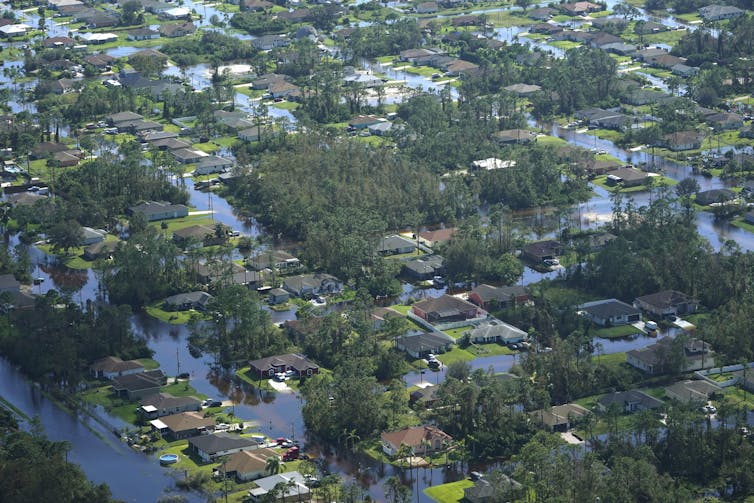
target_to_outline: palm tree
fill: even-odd
[[[281,457],[277,455],[267,457],[265,467],[265,472],[272,474],[276,474],[281,472],[285,465],[282,461]]]

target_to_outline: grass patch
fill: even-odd
[[[390,306],[390,308],[404,315],[407,315],[409,311],[410,311],[412,306],[408,305],[392,305],[394,306]]]
[[[615,190],[616,186],[611,186],[606,183],[607,175],[601,175],[592,180],[592,183],[606,190],[611,191]],[[631,187],[624,187],[618,186],[620,192],[625,193],[643,192],[649,190],[647,186],[643,184]],[[662,176],[658,176],[654,178],[657,180],[654,186],[656,188],[662,185],[665,186],[671,186],[677,184],[678,182],[670,178]]]
[[[442,331],[456,340],[463,336],[464,333],[474,328],[470,324],[465,326],[459,327]]]
[[[596,336],[607,339],[621,338],[631,336],[639,333],[641,331],[631,325],[619,325],[621,326],[607,327],[602,327],[592,332]]]
[[[106,385],[93,388],[85,391],[78,396],[85,402],[92,405],[100,406],[108,413],[120,419],[129,424],[136,424],[138,418],[136,413],[137,403],[118,397],[111,390],[111,384]]]
[[[299,104],[295,102],[289,101],[283,101],[279,102],[273,102],[272,106],[279,109],[286,110],[294,110],[298,108]]]
[[[164,222],[168,225],[165,230],[168,234],[172,234],[177,230],[186,228],[195,225],[204,225],[210,227],[214,226],[214,223],[210,215],[188,215],[190,216],[175,219],[165,220],[164,221],[149,224],[156,227],[160,231],[162,231],[162,223]]]
[[[487,344],[471,344],[467,349],[467,351],[479,357],[483,357],[503,355],[512,355],[517,353],[504,345],[497,343],[489,343]]]
[[[604,354],[598,354],[593,356],[597,361],[598,364],[607,367],[616,367],[622,365],[626,363],[626,352],[618,352],[620,353]]]
[[[198,143],[191,145],[195,148],[209,154],[217,152],[221,147],[213,142],[205,142],[203,143]]]
[[[434,68],[426,66],[409,66],[405,68],[405,72],[427,77],[431,77],[433,74],[438,73],[438,70]]]
[[[38,249],[49,255],[57,257],[61,262],[65,266],[72,269],[85,270],[91,268],[94,263],[83,258],[85,246],[81,246],[69,249],[67,253],[57,254],[53,252],[53,246],[50,244],[39,244],[41,245],[36,245]],[[104,242],[115,242],[120,240],[115,236],[110,234],[106,234]]]
[[[458,481],[430,487],[424,490],[424,493],[433,500],[439,503],[455,503],[461,501],[464,497],[464,489],[471,487],[475,484],[472,481],[468,479]]]
[[[599,128],[595,129],[591,129],[586,133],[600,138],[609,140],[613,142],[617,142],[622,139],[624,135],[618,131]]]
[[[566,40],[561,40],[559,41],[553,41],[548,44],[554,47],[564,50],[568,50],[583,46],[580,43]]]
[[[162,301],[160,300],[146,307],[145,310],[148,315],[161,321],[172,324],[185,324],[189,322],[193,316],[197,315],[200,316],[203,314],[193,309],[185,311],[167,311],[162,308]]]
[[[754,409],[754,394],[745,391],[741,388],[737,386],[731,386],[725,389],[725,393],[723,401],[736,408],[745,407],[747,411]]]
[[[456,362],[470,361],[476,358],[476,355],[466,349],[462,349],[458,346],[455,346],[450,350],[446,352],[436,357],[444,364],[449,365]]]
[[[539,145],[550,145],[560,147],[568,144],[568,142],[561,138],[548,135],[538,136],[536,139],[536,143]]]

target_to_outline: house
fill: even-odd
[[[202,158],[197,164],[194,173],[196,175],[203,175],[215,173],[222,173],[233,167],[233,161],[229,159],[217,156],[211,155]]]
[[[161,35],[167,38],[175,38],[187,36],[195,32],[197,27],[190,21],[179,23],[162,24],[159,29]]]
[[[305,274],[287,277],[284,281],[283,288],[292,294],[297,296],[303,298],[327,294],[334,294],[343,291],[343,284],[335,277],[331,275],[323,273],[316,273],[314,274]]]
[[[416,250],[417,246],[416,242],[399,235],[390,235],[380,239],[376,251],[381,255],[391,255],[406,254],[414,252]]]
[[[0,276],[0,293],[5,292],[11,293],[15,293],[20,292],[20,282],[15,278],[13,274],[4,274]]]
[[[429,353],[445,353],[455,341],[452,337],[442,332],[426,332],[424,333],[401,335],[395,339],[397,349],[405,352],[415,359],[426,357]]]
[[[467,320],[477,318],[486,314],[483,310],[471,303],[457,297],[451,296],[446,294],[438,298],[431,298],[420,301],[412,305],[411,312],[416,316],[430,323],[443,323]]]
[[[519,144],[528,144],[536,140],[537,135],[535,132],[522,129],[511,129],[507,130],[496,131],[493,135],[494,139],[501,145]]]
[[[271,377],[278,373],[284,373],[288,371],[293,371],[294,375],[300,377],[313,375],[319,373],[319,367],[304,356],[300,354],[288,353],[290,354],[278,355],[259,359],[250,362],[250,372],[257,375],[260,378]]]
[[[127,31],[127,39],[131,41],[158,39],[160,36],[160,32],[158,31],[147,28],[139,28]]]
[[[111,56],[107,54],[101,53],[103,54],[94,54],[84,57],[83,61],[87,64],[92,66],[96,69],[101,71],[110,69],[111,65],[115,59]]]
[[[165,132],[151,132],[143,136],[141,140],[149,143],[158,150],[171,152],[177,150],[191,148],[191,144],[173,137],[160,138],[156,136]],[[174,133],[166,133],[170,135]],[[155,139],[148,139],[150,138],[157,138]]]
[[[396,456],[404,445],[411,449],[412,454],[418,455],[422,455],[447,449],[449,445],[452,441],[452,437],[435,426],[427,425],[413,427],[391,432],[384,432],[380,435],[383,452],[389,456]]]
[[[205,157],[210,155],[198,149],[189,148],[171,151],[171,153],[176,159],[179,163],[183,164],[187,164],[196,163]]]
[[[290,294],[285,290],[281,288],[272,288],[268,293],[267,299],[269,304],[273,305],[277,305],[282,304],[286,302],[290,299]]]
[[[612,186],[620,184],[624,187],[635,187],[644,184],[649,175],[645,172],[633,167],[622,167],[617,169],[616,169],[609,172],[606,179],[606,184]]]
[[[675,75],[686,78],[696,76],[700,71],[699,67],[691,66],[681,63],[679,63],[671,67],[671,72]]]
[[[103,378],[111,380],[117,377],[144,372],[144,367],[138,360],[132,360],[124,361],[115,356],[108,356],[95,361],[89,367],[91,375],[96,378]],[[10,281],[6,279],[5,283],[12,286]],[[12,291],[4,288],[0,291]],[[7,276],[13,275],[4,275],[3,278]]]
[[[113,254],[121,241],[117,239],[112,241],[102,241],[85,247],[83,254],[84,259],[91,261],[97,260],[99,258],[103,258],[107,259],[112,258]]]
[[[581,1],[577,2],[562,4],[559,6],[565,13],[569,15],[576,16],[585,15],[592,12],[599,12],[602,8],[600,5],[593,3],[585,1]]]
[[[402,263],[402,269],[405,274],[411,278],[417,280],[428,280],[432,279],[436,276],[443,274],[444,270],[444,258],[439,255],[427,255],[407,261]]]
[[[533,9],[527,12],[526,16],[532,19],[539,21],[547,21],[557,14],[558,10],[548,7],[539,8]]]
[[[528,338],[527,332],[499,320],[495,319],[483,322],[474,328],[467,332],[470,341],[476,343],[488,343],[499,342],[504,344],[508,344],[522,342]]]
[[[478,73],[480,66],[474,63],[460,59],[453,59],[445,64],[443,68],[448,76],[459,76],[474,75]]]
[[[600,326],[607,327],[630,324],[641,321],[641,311],[631,305],[613,298],[610,299],[600,300],[584,303],[577,307],[579,313],[587,317],[594,323]]]
[[[140,406],[137,410],[137,414],[143,418],[148,419],[155,419],[161,417],[179,413],[193,411],[197,412],[202,410],[202,405],[200,400],[194,397],[189,396],[181,397],[176,397],[168,393],[164,393],[160,392],[146,396],[140,402]]]
[[[717,131],[740,129],[743,125],[743,117],[737,113],[729,112],[722,112],[705,116],[705,122],[706,122]]]
[[[193,309],[201,311],[206,310],[207,305],[213,296],[206,292],[200,291],[195,291],[193,292],[183,293],[167,297],[163,302],[163,306],[166,311],[184,311]]]
[[[663,402],[639,390],[624,391],[609,393],[601,397],[597,402],[597,408],[601,411],[606,411],[613,407],[617,407],[622,413],[628,414],[644,410],[654,410],[663,407]]]
[[[252,81],[251,85],[252,89],[257,90],[261,90],[268,89],[271,84],[282,81],[286,81],[287,77],[286,75],[271,73],[262,75]]]
[[[160,13],[159,17],[164,19],[173,20],[185,19],[187,20],[191,19],[191,12],[188,8],[180,7],[176,7],[167,9]]]
[[[195,454],[205,462],[210,462],[215,460],[220,457],[230,455],[248,450],[261,450],[258,443],[254,440],[250,438],[241,437],[235,434],[221,432],[211,434],[197,436],[188,440],[189,451]],[[271,451],[271,449],[263,449],[263,451]]]
[[[108,124],[112,126],[117,127],[122,123],[143,119],[143,116],[133,112],[129,111],[125,111],[108,115],[104,118]]]
[[[252,502],[257,503],[264,501],[269,501],[268,493],[275,491],[275,501],[279,501],[282,503],[291,503],[304,500],[309,500],[310,488],[306,485],[307,479],[297,471],[275,474],[274,475],[255,480],[256,487],[249,490],[248,494]],[[279,488],[283,488],[281,492],[277,492]]]
[[[430,231],[419,232],[419,239],[420,243],[431,248],[436,244],[441,243],[445,243],[451,240],[457,228],[443,228]]]
[[[190,266],[189,269],[193,274],[196,281],[203,284],[225,283],[229,281],[235,284],[243,285],[251,287],[257,285],[264,277],[255,271],[250,271],[238,264],[219,261],[211,261],[206,263],[197,263]]]
[[[529,413],[530,418],[542,425],[551,431],[565,432],[572,428],[575,423],[591,412],[582,406],[574,403],[567,403],[569,404],[558,405],[545,409],[536,410]]]
[[[284,98],[295,99],[301,97],[301,90],[299,86],[285,81],[278,81],[271,83],[268,87],[268,91],[273,99]]]
[[[82,153],[77,150],[72,150],[70,151],[56,152],[52,157],[53,160],[57,162],[59,167],[69,167],[76,166],[82,159],[78,156]]]
[[[698,307],[698,301],[683,293],[673,290],[667,290],[639,297],[634,300],[633,305],[640,309],[658,317],[675,316],[695,313]]]
[[[52,37],[45,39],[42,43],[45,48],[70,48],[76,45],[76,41],[70,37],[62,36]]]
[[[480,284],[473,288],[468,295],[468,300],[485,310],[489,310],[495,308],[506,308],[512,305],[525,303],[531,299],[525,287],[518,285],[505,286],[497,287],[486,284]]]
[[[200,243],[205,246],[209,246],[213,244],[219,244],[222,242],[222,238],[217,236],[216,229],[214,228],[203,225],[193,225],[191,226],[175,230],[172,238],[174,243],[180,246],[186,246],[192,243]]]
[[[228,476],[234,477],[240,482],[244,482],[257,479],[267,474],[266,470],[268,458],[278,455],[276,451],[268,448],[260,448],[251,450],[243,450],[230,455],[221,467],[221,471]]]
[[[129,374],[113,378],[112,383],[113,392],[118,396],[127,398],[130,400],[135,400],[159,392],[160,388],[166,383],[166,377],[161,370],[152,370],[133,374]]]
[[[438,393],[439,389],[439,386],[430,385],[423,388],[420,388],[410,393],[409,398],[409,404],[418,407],[427,408],[431,408],[441,400]]]
[[[553,259],[562,254],[563,248],[560,242],[553,240],[545,240],[526,244],[522,249],[521,255],[524,259],[537,264],[543,263],[544,261]]]
[[[720,387],[706,380],[685,380],[664,388],[665,394],[669,399],[684,403],[706,403],[715,396],[723,392]]]
[[[140,204],[133,206],[128,209],[129,214],[134,215],[138,214],[143,216],[147,222],[186,217],[188,214],[188,207],[182,204],[174,204],[164,201],[147,201]]]
[[[354,117],[349,121],[347,125],[350,130],[358,130],[365,129],[372,125],[378,124],[382,122],[386,122],[387,119],[373,115],[359,115]]]
[[[204,417],[203,413],[194,411],[189,411],[170,415],[157,419],[151,420],[150,423],[153,431],[157,431],[160,435],[173,441],[178,440],[195,437],[209,430],[214,429],[215,421],[213,417]],[[249,442],[254,442],[250,439]]]
[[[541,90],[541,86],[536,85],[521,83],[510,85],[503,88],[503,89],[520,97],[529,97],[536,92]]]
[[[712,4],[699,9],[699,13],[704,21],[717,21],[736,18],[744,14],[744,11],[734,6],[728,5]]]
[[[19,24],[9,24],[4,26],[0,26],[0,35],[7,38],[11,38],[15,36],[24,36],[32,27],[26,24],[21,23]]]
[[[42,142],[33,147],[29,156],[33,159],[44,159],[50,157],[55,153],[69,150],[68,146],[62,143],[48,142]]]
[[[696,131],[680,131],[663,136],[662,142],[661,146],[665,146],[672,151],[680,151],[696,149],[700,149],[704,137],[703,133]]]
[[[241,11],[253,11],[251,12],[263,11],[272,8],[275,4],[266,0],[240,0],[239,6]]]
[[[510,491],[517,492],[521,490],[523,486],[515,480],[500,472],[496,477],[496,481],[494,485],[491,481],[483,477],[476,480],[473,486],[463,488],[463,500],[472,503],[491,503],[495,501],[500,497],[501,491],[510,490],[503,494],[509,494]]]
[[[250,41],[257,50],[268,51],[277,48],[289,46],[290,40],[286,35],[271,34],[269,35],[263,35]]]
[[[237,133],[237,137],[241,140],[246,141],[259,141],[260,135],[260,128],[256,126],[251,127],[242,130]]]
[[[114,42],[118,41],[118,36],[114,33],[101,33],[91,33],[81,34],[80,36],[83,41],[90,45],[96,45]]]
[[[515,160],[505,160],[493,157],[472,161],[471,165],[472,169],[485,170],[489,171],[491,170],[504,169],[513,167],[517,164]]]
[[[301,267],[301,263],[298,258],[282,250],[270,249],[248,258],[246,261],[247,266],[256,271],[260,271],[274,268],[280,271],[288,271],[297,269]]]
[[[747,223],[754,225],[754,211],[748,211],[744,216],[744,221]]]
[[[429,49],[421,48],[411,49],[404,50],[399,53],[399,60],[403,62],[407,62],[414,63],[415,59],[423,57],[431,56],[437,54],[435,51]]]
[[[724,203],[732,200],[738,197],[736,193],[729,189],[712,189],[706,191],[698,192],[695,198],[695,202],[700,205],[705,206]]]
[[[427,14],[436,13],[439,7],[436,2],[421,2],[415,6],[414,11],[419,14]]]
[[[713,353],[710,348],[709,344],[694,339],[684,342],[683,348],[673,348],[671,338],[664,338],[656,343],[640,349],[631,350],[626,353],[626,363],[650,375],[662,374],[668,370],[670,365],[676,356],[673,352],[682,351],[682,360],[681,371],[690,371],[713,367],[715,363]]]
[[[80,81],[75,80],[66,78],[62,78],[52,82],[50,85],[50,90],[55,94],[61,95],[69,93],[75,91],[77,86]]]

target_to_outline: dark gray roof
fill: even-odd
[[[715,203],[725,202],[735,198],[736,196],[735,192],[728,189],[713,189],[701,192],[696,194],[696,203],[702,205],[709,205]]]
[[[593,317],[596,317],[605,319],[618,316],[637,314],[641,314],[640,310],[626,303],[616,299],[608,299],[599,301],[589,302],[578,306],[579,309],[586,312]]]
[[[256,447],[259,445],[253,440],[248,438],[244,438],[234,434],[220,432],[209,435],[203,435],[189,439],[189,444],[193,445],[196,449],[200,450],[210,455],[215,453],[233,449],[248,447]]]
[[[516,297],[528,295],[526,288],[520,285],[516,285],[496,287],[488,284],[480,284],[470,291],[475,293],[485,302],[495,300],[503,302],[507,302]]]
[[[427,351],[446,346],[454,342],[453,338],[441,332],[428,332],[424,333],[416,334],[402,336],[398,338],[398,343],[408,351],[415,352]]]
[[[607,408],[614,404],[622,408],[631,403],[639,403],[644,409],[653,409],[662,407],[663,402],[639,390],[629,390],[618,392],[610,393],[600,398],[598,402],[601,406]]]
[[[272,367],[286,366],[287,367],[293,368],[300,372],[305,371],[310,368],[315,369],[319,367],[302,355],[290,353],[291,354],[278,355],[259,359],[250,362],[251,367],[264,371]]]
[[[144,398],[139,402],[143,406],[151,405],[159,409],[165,409],[177,407],[182,407],[187,405],[200,404],[200,400],[192,396],[176,397],[168,393],[155,393]]]
[[[673,290],[667,290],[639,297],[638,296],[637,300],[657,308],[663,309],[694,301],[691,297],[681,292]]]
[[[205,305],[214,297],[207,292],[199,291],[177,294],[169,297],[165,299],[165,303],[178,306],[186,304]]]

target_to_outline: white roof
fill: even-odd
[[[165,429],[169,427],[165,424],[165,423],[158,419],[156,419],[149,422],[155,428],[159,430]]]
[[[146,406],[142,406],[142,410],[147,413],[155,412],[158,410],[155,406],[151,405],[144,405]]]
[[[117,39],[117,35],[113,33],[87,33],[80,36],[87,41],[103,41]]]
[[[506,168],[514,167],[516,164],[516,160],[502,160],[494,157],[475,161],[473,163],[474,166],[480,169],[490,170]]]
[[[169,16],[177,17],[181,17],[190,15],[191,11],[189,9],[181,7],[177,7],[175,8],[167,9],[164,13]]]
[[[7,34],[11,34],[24,33],[32,27],[25,24],[11,24],[4,26],[0,27],[0,32]]]

